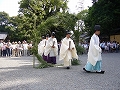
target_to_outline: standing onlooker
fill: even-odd
[[[12,47],[11,45],[12,49],[12,56],[15,57],[16,49],[16,47],[15,42],[12,42]]]
[[[28,54],[28,43],[25,41],[24,40],[23,47],[23,52],[24,54],[22,55],[27,56]]]
[[[113,50],[113,42],[111,40],[110,45],[110,51],[112,54]]]
[[[113,41],[113,52],[116,52],[116,41]]]
[[[103,51],[108,52],[109,51],[109,47],[107,45],[107,41],[105,44],[105,50]]]
[[[116,42],[116,53],[120,52],[119,51],[119,46],[120,48],[119,42]]]
[[[105,49],[105,44],[104,40],[101,44],[100,42],[100,46],[102,50],[103,53]]]
[[[86,54],[88,51],[88,45],[86,41],[82,46],[84,49]]]
[[[17,47],[18,51],[18,56],[22,57],[20,56],[22,56],[23,46],[19,40],[18,45],[18,49]]]
[[[110,42],[109,41],[107,42],[108,52],[110,52]]]
[[[11,45],[12,45],[10,41],[11,40],[8,40],[6,49],[7,55],[8,56],[10,57],[11,55]]]
[[[16,46],[15,51],[15,56],[18,57],[18,44],[19,43],[15,42],[15,48]]]
[[[3,56],[6,57],[7,53],[6,49],[7,47],[7,43],[3,42],[3,47],[2,48],[3,52]]]
[[[1,39],[0,41],[0,56],[3,56],[3,50],[2,49],[3,45],[3,41]]]
[[[32,54],[31,50],[33,46],[33,42],[31,41],[28,45],[28,55],[30,56]]]

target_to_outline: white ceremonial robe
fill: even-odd
[[[57,39],[55,38],[50,37],[47,42],[46,44],[45,51],[44,55],[47,56],[49,55],[47,54],[50,54],[49,57],[54,57],[58,55],[58,50]],[[56,48],[52,48],[52,47],[54,43],[54,47]]]
[[[45,46],[47,41],[44,39],[41,41],[40,42],[38,45],[38,54],[42,56],[45,50]]]
[[[101,53],[102,51],[99,45],[100,41],[99,43],[99,37],[96,35],[94,33],[92,37],[91,37],[89,49],[88,54],[88,62],[89,62],[94,66],[95,66],[97,61],[101,61],[102,60]]]
[[[66,36],[62,41],[60,51],[60,55],[59,60],[63,60],[64,62],[64,66],[71,66],[71,59],[74,58],[78,59],[77,51],[76,50],[75,45],[72,39],[70,37],[69,40]],[[71,42],[70,46],[70,50],[68,50],[69,46],[69,42]],[[75,49],[72,49],[73,48]]]

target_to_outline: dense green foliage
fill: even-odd
[[[85,50],[84,49],[82,46],[76,45],[77,54],[79,55],[83,54]]]
[[[85,19],[85,24],[87,28],[87,30],[91,36],[93,33],[93,28],[95,24],[100,24],[102,28],[101,30],[101,34],[102,36],[106,36],[109,37],[112,31],[113,31],[117,28],[120,28],[120,22],[119,24],[120,20],[120,0],[97,0],[99,1],[94,4],[93,5],[93,6],[89,8],[86,20]]]
[[[44,34],[49,33],[51,33],[51,31],[56,31],[58,41],[60,41],[65,35],[65,30],[72,30],[74,31],[75,22],[78,20],[81,20],[85,22],[85,29],[91,36],[93,33],[93,28],[95,24],[100,24],[102,27],[101,35],[105,36],[109,36],[116,28],[120,28],[120,23],[119,25],[120,17],[120,1],[118,0],[99,0],[98,2],[94,3],[92,7],[90,7],[88,11],[86,10],[82,11],[79,13],[76,16],[67,12],[67,0],[44,0],[20,0],[22,1],[18,3],[20,4],[19,15],[10,18],[8,14],[4,12],[0,12],[0,32],[8,32],[8,39],[11,39],[11,41],[26,40],[31,40],[33,36],[32,34],[33,34],[35,18],[36,16],[36,28],[39,34],[38,35],[39,37]],[[78,31],[75,31],[76,34],[78,34]],[[76,40],[78,38],[77,36]],[[42,26],[42,30],[41,28]]]
[[[71,64],[74,65],[80,65],[80,60],[74,59],[74,57],[71,61]]]

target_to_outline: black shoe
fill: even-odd
[[[70,69],[70,67],[65,68],[68,69]]]
[[[103,74],[104,74],[105,71],[99,71],[101,72],[96,71],[96,73]]]
[[[83,69],[84,71],[89,72],[91,71],[87,71],[84,67]]]

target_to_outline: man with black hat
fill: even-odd
[[[62,41],[60,51],[60,55],[59,60],[63,60],[64,66],[68,69],[70,69],[71,63],[71,59],[74,58],[78,59],[77,51],[76,50],[75,45],[72,39],[70,38],[71,34],[72,33],[68,32],[67,31],[66,36]]]
[[[47,56],[48,56],[47,62],[49,63],[56,64],[56,57],[58,54],[58,50],[57,39],[55,37],[55,32],[52,32],[51,36],[48,40],[46,44],[45,51],[44,55]]]
[[[84,70],[87,72],[92,72],[104,74],[104,71],[101,70],[101,59],[102,61],[101,53],[102,51],[99,45],[100,41],[99,43],[99,37],[98,36],[100,33],[100,25],[95,25],[94,29],[95,31],[93,32],[95,32],[91,38],[89,48],[88,55],[88,59],[87,63],[83,69]]]
[[[47,63],[48,61],[48,55],[46,56],[44,55],[45,51],[45,48],[49,38],[49,34],[47,34],[46,37],[44,44],[44,49],[43,58]]]

